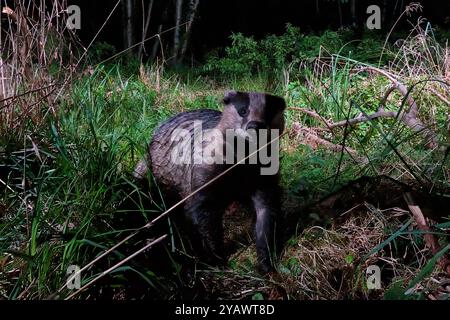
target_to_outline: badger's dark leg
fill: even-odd
[[[205,262],[213,264],[220,264],[224,262],[223,251],[223,236],[222,215],[222,211],[213,206],[208,196],[201,194],[193,197],[192,200],[186,202],[185,211],[189,217],[200,238],[202,255],[205,261]]]
[[[279,194],[278,190],[272,189],[257,189],[252,196],[252,200],[256,215],[256,224],[255,228],[256,234],[256,246],[259,271],[264,274],[267,273],[273,269],[273,258],[272,254],[274,251],[274,229],[277,215],[280,210],[279,198]]]

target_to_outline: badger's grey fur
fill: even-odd
[[[151,141],[146,161],[140,161],[135,170],[135,177],[144,176],[149,168],[163,191],[174,195],[181,199],[189,195],[228,168],[230,164],[197,164],[193,163],[185,164],[174,163],[170,156],[177,142],[173,138],[175,129],[187,129],[191,137],[194,135],[194,121],[201,121],[203,131],[215,128],[223,137],[215,137],[210,143],[220,144],[218,150],[225,150],[223,138],[227,130],[268,129],[278,129],[280,134],[284,128],[284,116],[285,102],[282,98],[262,93],[232,91],[225,94],[223,112],[207,109],[181,113],[169,119],[156,130]],[[256,215],[256,244],[259,270],[264,273],[270,271],[272,267],[270,255],[273,245],[275,217],[280,210],[280,191],[278,183],[279,175],[260,175],[260,165],[243,164],[238,166],[213,183],[185,201],[184,212],[198,232],[204,249],[212,260],[223,258],[223,241],[222,216],[225,209],[234,201],[248,202],[252,204]]]

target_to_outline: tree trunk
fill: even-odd
[[[174,39],[173,42],[173,52],[172,54],[173,64],[177,64],[178,62],[179,53],[180,49],[180,42],[181,44],[180,37],[180,31],[182,12],[182,8],[183,0],[176,0],[175,21]]]
[[[142,57],[142,52],[145,51],[145,42],[144,44],[147,35],[150,21],[153,7],[154,0],[150,0],[149,6],[148,7],[146,16],[143,16],[143,27],[141,44],[139,47],[138,56],[140,60]],[[142,10],[144,13],[144,1],[142,0]]]
[[[152,51],[151,58],[153,60],[155,60],[156,56],[157,56],[160,43],[160,36],[162,29],[162,25],[161,23],[158,27],[157,35],[154,41],[154,43]]]
[[[123,0],[123,12],[124,26],[123,41],[124,49],[130,48],[133,44],[133,36],[134,38],[133,31],[133,0]],[[131,54],[131,51],[128,53]]]
[[[358,28],[358,24],[356,12],[356,0],[351,0],[351,19],[352,27],[356,29]]]
[[[162,31],[163,25],[166,21],[170,5],[170,1],[166,1],[166,5],[163,11],[161,18],[161,22],[159,26],[158,25],[157,37],[155,37],[151,56],[151,60],[154,61],[156,58],[158,54],[160,44],[162,46],[161,42],[160,35]],[[161,50],[163,50],[163,49],[161,46]],[[164,58],[164,53],[163,55],[163,60]]]
[[[183,44],[181,52],[180,59],[181,60],[183,59],[187,50],[188,44],[190,37],[193,23],[195,19],[198,7],[199,1],[200,0],[191,0],[190,3],[189,7],[190,9],[188,21],[186,29],[186,34],[185,32]]]

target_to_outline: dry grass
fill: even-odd
[[[43,122],[48,113],[55,114],[62,85],[70,80],[75,70],[76,64],[74,52],[77,48],[72,45],[77,42],[74,35],[66,26],[67,14],[67,0],[61,0],[49,2],[43,0],[35,1],[15,0],[11,7],[5,6],[2,11],[2,16],[7,21],[6,26],[1,32],[2,55],[0,59],[0,134],[7,131],[17,133],[18,137],[23,135],[27,125],[31,125],[34,132]]]
[[[380,245],[393,233],[402,227],[410,214],[399,208],[393,208],[382,211],[365,202],[356,209],[347,212],[342,223],[335,221],[329,229],[315,226],[304,230],[298,237],[291,239],[286,246],[277,266],[277,272],[268,279],[261,278],[252,272],[255,261],[255,247],[248,247],[230,258],[233,269],[228,271],[204,272],[200,278],[211,298],[240,299],[248,299],[260,294],[267,299],[313,299],[313,300],[402,298],[404,290],[424,267],[432,255],[418,243],[412,231],[416,229],[415,223],[410,224],[402,234],[382,248],[370,255],[373,249]],[[437,267],[434,272],[413,288],[410,293],[420,294],[429,299],[444,299],[450,292],[448,286],[448,277]],[[366,283],[366,268],[372,264],[381,267],[381,290],[368,290]]]
[[[340,226],[336,225],[329,230],[318,227],[313,227],[305,230],[296,243],[286,248],[281,261],[281,265],[286,265],[289,271],[283,277],[287,284],[286,289],[289,296],[298,299],[342,299],[369,298],[370,292],[365,290],[363,281],[365,277],[363,273],[367,266],[377,264],[378,260],[386,259],[385,254],[381,253],[381,258],[373,257],[363,258],[386,238],[385,230],[401,225],[395,214],[397,210],[393,209],[382,214],[375,210],[361,216],[357,215],[351,217]],[[403,270],[399,263],[392,263],[392,267],[396,270]]]

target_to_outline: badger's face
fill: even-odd
[[[284,128],[284,119],[283,112],[286,106],[284,99],[280,97],[263,93],[230,91],[225,94],[223,101],[225,106],[223,111],[222,124],[224,129],[233,129],[238,132],[245,132],[251,129],[256,130],[267,129],[265,130],[278,129],[280,135]]]

